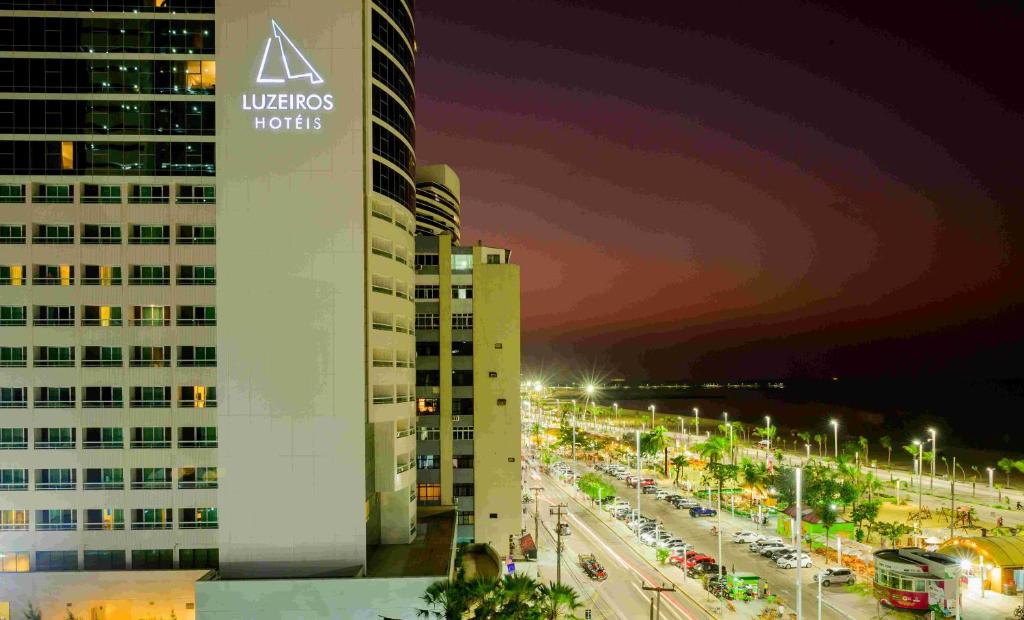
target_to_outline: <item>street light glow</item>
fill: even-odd
[[[595,386],[591,384],[587,384],[589,385],[586,385],[585,390],[588,395],[592,395],[593,394],[595,390]]]

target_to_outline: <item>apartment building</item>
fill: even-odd
[[[450,234],[455,245],[460,244],[461,226],[461,190],[459,177],[451,167],[445,164],[437,164],[425,166],[419,166],[416,171],[416,235],[438,235],[446,232]]]
[[[267,0],[0,0],[0,572],[11,573],[63,571],[216,568],[226,577],[294,577],[360,573],[370,545],[408,543],[416,536],[414,371],[415,35],[411,0],[308,0],[299,6]],[[5,573],[3,589],[18,585]]]
[[[520,278],[518,265],[511,264],[509,250],[484,246],[461,247],[453,244],[451,234],[416,236],[416,313],[417,497],[420,505],[456,505],[458,513],[457,534],[459,541],[489,543],[500,552],[505,548],[509,535],[518,535],[521,527],[520,439]]]

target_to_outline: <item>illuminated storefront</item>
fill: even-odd
[[[915,611],[940,610],[947,615],[954,615],[957,603],[961,570],[959,561],[950,556],[914,548],[878,550],[874,554],[875,567],[874,584],[875,595],[881,603],[889,607]]]
[[[968,592],[979,593],[983,589],[1014,596],[1024,590],[1024,539],[1014,536],[990,536],[988,537],[960,537],[951,539],[939,551],[953,557],[959,561],[967,578]]]

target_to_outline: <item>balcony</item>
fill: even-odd
[[[82,196],[80,200],[81,204],[121,204],[122,200],[120,196]]]
[[[114,327],[119,327],[123,325],[122,319],[87,319],[83,318],[81,322],[82,326]],[[71,320],[70,325],[74,325],[73,320]]]
[[[75,400],[37,400],[34,401],[34,407],[38,409],[48,408],[46,409],[63,408],[75,408]]]
[[[0,409],[20,409],[27,408],[27,401],[23,399],[21,400],[6,400],[0,401]]]
[[[396,468],[396,474],[401,474],[415,467],[415,460],[410,460],[406,462],[398,464]]]
[[[73,440],[60,440],[58,441],[34,441],[34,449],[74,449],[77,443]]]
[[[0,204],[25,204],[25,195],[4,195],[0,197]]]
[[[77,531],[77,522],[72,522],[70,523],[36,523],[36,531]]]
[[[14,245],[21,245],[25,244],[26,240],[26,236],[23,234],[19,235],[9,236],[0,237],[0,245],[5,245],[9,244]]]
[[[130,359],[129,365],[133,368],[140,368],[144,367],[155,368],[160,368],[171,367],[171,359]]]
[[[35,195],[31,197],[34,204],[69,204],[73,203],[73,196],[57,196]]]
[[[83,483],[83,490],[124,490],[124,485],[123,481],[109,481],[105,482],[87,482]]]
[[[123,239],[119,236],[115,237],[93,236],[83,236],[79,238],[82,245],[120,245]]]
[[[165,449],[171,447],[171,440],[132,440],[129,445],[133,449]]]
[[[83,408],[123,408],[123,399],[105,399],[101,400],[83,400],[82,404]]]
[[[178,484],[178,489],[214,489],[218,488],[218,481],[196,481],[180,480]]]
[[[131,489],[136,490],[170,490],[173,484],[169,481],[133,481],[131,484]]]
[[[108,360],[96,359],[82,359],[82,367],[89,367],[93,368],[98,367],[122,367],[124,362],[120,359],[112,359]]]
[[[123,440],[109,440],[107,441],[83,441],[83,449],[123,449],[124,445]]]
[[[176,239],[176,244],[181,245],[215,245],[216,241],[215,237],[194,237],[178,236]]]
[[[163,285],[165,286],[170,284],[170,279],[166,277],[129,277],[129,285]]]
[[[24,318],[5,318],[0,320],[0,326],[6,327],[13,326],[26,326],[28,321]]]
[[[23,359],[14,359],[10,360],[6,360],[0,361],[0,368],[23,368],[27,367],[27,360]]]
[[[27,491],[29,487],[28,482],[27,481],[23,482],[0,483],[0,491]]]
[[[130,402],[130,408],[169,408],[171,403],[169,399],[167,400],[137,399],[132,399]]]
[[[28,441],[10,441],[8,442],[0,442],[0,450],[24,450],[28,449]]]
[[[177,326],[216,326],[216,319],[196,318],[178,318],[176,322]]]
[[[128,204],[169,204],[169,197],[165,196],[128,196]]]
[[[74,276],[68,276],[66,277],[32,277],[32,286],[69,286],[74,284]]]
[[[142,521],[132,522],[131,527],[132,530],[169,530],[173,529],[173,522],[171,521],[164,522]]]
[[[204,277],[192,278],[178,277],[176,281],[176,285],[195,285],[199,286],[206,285],[216,285],[216,278],[202,278]]]
[[[0,531],[28,531],[29,529],[28,522],[24,523],[6,523],[0,524]],[[3,202],[1,198],[0,202]]]
[[[72,359],[68,360],[56,360],[36,359],[33,363],[33,367],[40,368],[67,367],[74,367],[76,362]]]
[[[103,522],[88,522],[83,525],[83,529],[89,531],[121,531],[125,529],[125,525],[123,521],[119,522],[111,522],[107,523]]]
[[[217,440],[179,440],[178,445],[179,448],[215,448],[219,446]]]
[[[33,319],[33,326],[74,326],[75,322],[74,318],[65,318],[37,318]]]
[[[74,238],[69,236],[33,236],[32,239],[33,244],[65,244],[69,245],[74,243]]]
[[[183,359],[179,358],[178,367],[186,368],[187,367],[216,367],[217,363],[215,359]]]
[[[191,400],[182,400],[184,399],[178,401],[178,407],[183,408],[217,408],[217,399]]]
[[[84,286],[118,286],[122,285],[122,278],[118,277],[100,278],[84,277],[80,279],[80,284]]]
[[[396,438],[399,439],[410,436],[416,434],[416,428],[414,427],[404,429],[396,431]]]
[[[179,529],[218,529],[218,521],[192,521],[188,522],[182,521],[179,524]]]
[[[37,482],[35,485],[35,490],[75,490],[78,485],[74,482]]]
[[[179,197],[176,198],[176,204],[184,205],[197,204],[216,204],[216,197]]]
[[[128,244],[135,245],[168,245],[170,240],[169,236],[150,237],[134,236],[128,236]]]

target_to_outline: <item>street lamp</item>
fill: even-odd
[[[795,511],[794,515],[795,533],[797,553],[796,556],[796,601],[797,619],[802,620],[802,582],[801,575],[802,553],[802,512],[801,503],[802,469],[798,467],[795,470]]]
[[[931,468],[930,489],[934,489],[934,481],[936,470],[936,458],[937,454],[936,449],[936,429],[929,427],[928,431],[931,435],[930,439],[932,446],[932,459]]]
[[[989,486],[990,490],[994,487],[993,482],[994,468],[990,467],[989,467],[985,469],[988,473],[989,481]]]
[[[729,434],[729,440],[730,460],[732,464],[735,464],[735,455],[733,445],[733,431],[731,422],[726,422]]]
[[[807,454],[807,458],[808,460],[811,456],[810,452],[811,448],[811,444],[807,443],[805,443],[805,446]]]
[[[766,455],[771,453],[771,449],[770,416],[765,415],[766,427],[766,432],[767,444]]]
[[[636,527],[638,541],[640,537],[640,529],[639,525],[641,500],[641,465],[640,442],[640,431],[636,431],[636,448],[637,470],[637,477],[636,482],[637,494]]]
[[[699,410],[696,406],[693,409],[695,421],[695,435],[699,435]]]
[[[654,404],[652,404],[648,407],[651,412],[652,418],[652,430],[654,429],[655,425],[655,409],[656,409]]]
[[[920,440],[915,439],[912,443],[916,446],[918,461],[919,491],[919,510],[921,510],[923,503],[923,446]]]
[[[834,429],[834,457],[838,460],[838,421],[833,418],[830,422]]]

